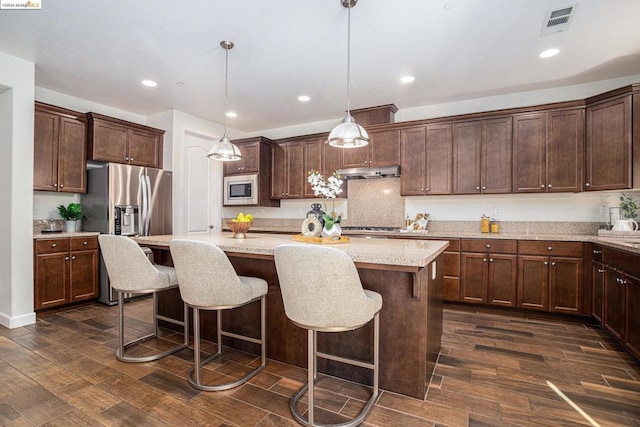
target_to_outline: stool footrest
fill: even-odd
[[[346,358],[334,355],[318,352],[316,352],[316,356],[322,358],[335,361],[352,365],[364,368],[374,369],[374,364],[354,359]]]

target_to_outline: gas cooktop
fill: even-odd
[[[402,229],[395,227],[387,227],[367,226],[342,226],[342,231],[356,231],[379,232],[398,232]]]

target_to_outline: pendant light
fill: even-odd
[[[369,142],[369,136],[363,127],[357,124],[350,114],[350,105],[349,101],[350,95],[349,87],[350,81],[350,10],[357,4],[357,0],[340,0],[343,7],[348,9],[347,65],[347,110],[346,115],[342,121],[330,132],[327,142],[330,146],[341,148],[354,148],[366,146]]]
[[[237,146],[233,144],[227,135],[228,82],[228,51],[234,47],[234,43],[230,41],[221,41],[220,44],[226,51],[225,58],[225,107],[224,130],[224,134],[220,140],[215,143],[207,155],[209,159],[221,161],[234,161],[241,160],[242,156]]]

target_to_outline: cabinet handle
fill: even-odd
[[[486,248],[490,248],[492,246],[490,244],[486,244]]]
[[[540,187],[544,189],[545,188],[545,184],[541,184],[541,186]]]
[[[485,258],[483,258],[483,262],[487,262],[487,259]]]
[[[606,270],[600,269],[598,269],[598,273],[604,273],[605,271]]]
[[[66,258],[65,256],[65,261],[68,261],[69,259],[68,255]]]
[[[59,185],[56,183],[55,183],[51,186],[56,187]]]
[[[76,259],[76,256],[72,256],[71,259],[74,260]]]
[[[547,247],[548,252],[549,251],[552,251],[553,247],[552,249],[552,246],[551,246]]]
[[[421,188],[420,191],[423,192],[425,191],[424,188]]]
[[[544,263],[545,267],[546,266],[549,264],[546,260]]]
[[[480,187],[478,186],[476,186],[476,190],[480,190]]]
[[[57,245],[57,243],[52,243],[51,246],[53,248],[55,248]]]
[[[552,188],[552,185],[550,184],[547,185],[548,188]]]
[[[585,187],[590,187],[590,183],[585,183]]]
[[[425,190],[426,192],[430,191],[429,187],[428,186]]]
[[[83,241],[83,245],[87,245],[89,243],[87,241]]]
[[[60,184],[60,188],[63,188],[65,186],[62,184]]]
[[[125,161],[129,161],[129,157],[125,157]]]
[[[493,263],[495,261],[493,260],[495,259],[491,258],[490,257],[489,262]]]
[[[485,190],[488,188],[485,186],[483,186],[482,189]]]
[[[597,250],[593,250],[593,254],[602,254],[603,252],[604,251]]]
[[[134,158],[132,157],[131,156],[130,161],[134,161]]]
[[[551,262],[551,266],[555,266],[556,264],[556,262]]]

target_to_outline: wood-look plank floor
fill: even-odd
[[[599,328],[583,321],[460,306],[445,306],[443,348],[426,399],[420,400],[384,391],[364,424],[368,426],[576,426],[591,425],[587,419],[558,396],[546,382],[553,384],[600,426],[640,426],[640,367]],[[304,369],[270,360],[266,369],[243,386],[223,392],[201,392],[190,387],[184,378],[191,364],[192,352],[187,350],[152,363],[130,364],[118,362],[113,354],[117,343],[117,307],[90,305],[39,317],[35,325],[12,330],[0,327],[0,426],[295,426],[289,410],[290,397],[307,377]],[[364,386],[324,376],[318,383],[316,418],[321,422],[341,422],[359,412],[368,395]],[[231,350],[225,358],[208,366],[204,378],[213,380],[238,375],[257,363],[256,357]],[[149,331],[151,307],[149,299],[128,303],[127,336]],[[162,339],[148,344],[165,346],[181,339],[179,334],[165,332]],[[202,351],[215,351],[215,344],[208,344]]]

